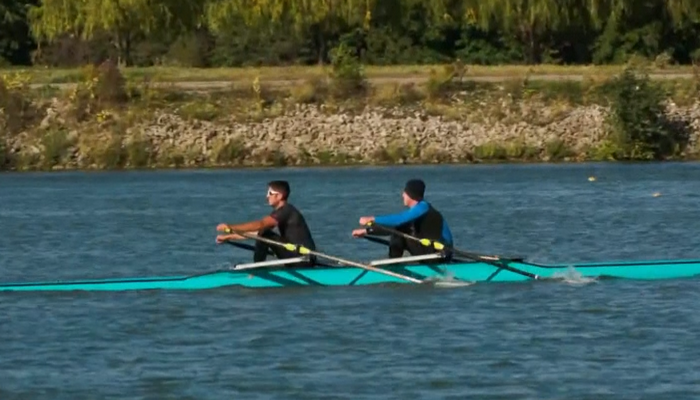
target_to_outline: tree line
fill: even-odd
[[[131,66],[172,65],[201,67],[279,65],[328,63],[332,49],[342,44],[353,50],[363,62],[374,65],[443,63],[458,59],[469,64],[607,64],[622,63],[635,56],[686,64],[700,58],[700,0],[253,0],[0,0],[0,64],[68,67],[100,62],[110,57]]]

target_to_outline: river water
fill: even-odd
[[[310,288],[257,292],[230,288],[203,292],[37,293],[0,293],[0,399],[418,399],[700,399],[700,349],[696,342],[700,326],[700,279],[647,282],[603,281],[586,284],[555,283],[485,284],[456,289],[401,287]],[[365,261],[385,256],[386,249],[349,236],[361,216],[402,210],[400,192],[406,178],[425,178],[428,198],[448,218],[459,247],[476,251],[522,255],[539,262],[562,262],[700,257],[700,164],[583,164],[579,165],[490,165],[424,167],[19,174],[0,174],[0,281],[14,281],[197,273],[250,260],[250,254],[214,244],[217,223],[246,221],[269,213],[265,198],[267,180],[288,179],[292,185],[292,202],[305,213],[319,247],[327,253]]]

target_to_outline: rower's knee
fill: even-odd
[[[406,242],[404,238],[398,235],[391,235],[389,242],[389,258],[398,258],[402,257],[406,249]]]
[[[275,236],[274,231],[268,228],[264,229],[263,229],[257,232],[257,235],[261,237],[270,239],[273,236]]]

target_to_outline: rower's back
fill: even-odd
[[[420,205],[420,202],[417,206],[427,206],[427,211],[413,221],[412,226],[413,235],[420,238],[424,238],[436,241],[447,241],[451,242],[452,236],[448,226],[442,214],[429,203],[422,199],[422,202],[426,205]]]
[[[316,246],[306,220],[300,211],[294,206],[287,201],[282,206],[272,211],[271,216],[277,220],[280,236],[289,243],[303,246],[311,250],[316,250]]]

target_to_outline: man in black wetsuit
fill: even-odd
[[[225,231],[229,229],[235,232],[242,232],[253,234],[283,243],[289,243],[303,246],[314,251],[316,247],[308,226],[303,216],[298,209],[287,201],[291,190],[287,181],[273,181],[268,184],[267,200],[273,210],[270,215],[266,216],[259,220],[233,225],[222,223],[217,226],[218,231]],[[256,241],[254,255],[254,262],[264,262],[270,249],[278,259],[300,257],[297,253],[291,252],[279,246],[270,245],[261,241]],[[217,243],[222,243],[229,240],[235,240],[246,239],[242,235],[234,234],[217,235]],[[279,235],[273,231],[274,227],[278,227]]]

